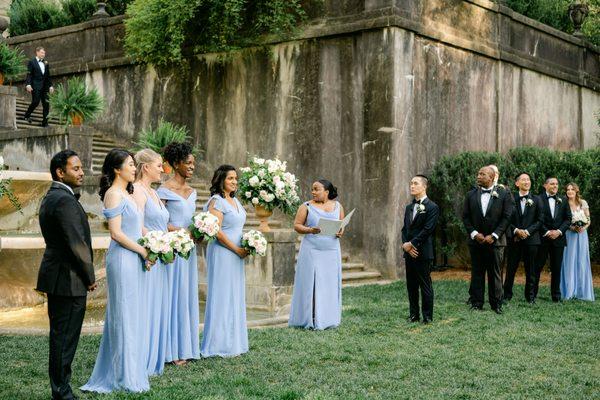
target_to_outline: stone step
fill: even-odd
[[[369,283],[373,283],[379,281],[382,277],[380,273],[376,271],[366,271],[352,272],[348,272],[342,271],[342,280],[343,284]]]
[[[365,271],[365,267],[364,263],[352,262],[342,262],[342,271],[345,272],[356,272]]]
[[[105,152],[105,153],[111,150],[116,147],[118,146],[115,142],[111,142],[107,141],[100,142],[95,139],[93,139],[93,145],[92,143],[93,150],[96,150],[101,152]]]

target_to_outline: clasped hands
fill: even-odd
[[[404,242],[402,246],[403,250],[408,253],[411,257],[416,258],[420,255],[419,254],[417,248],[410,242]]]
[[[483,234],[479,233],[478,232],[476,236],[475,234],[474,240],[478,242],[480,244],[493,244],[495,239],[494,240],[494,236],[490,234],[491,235],[484,236]]]
[[[544,236],[552,240],[554,240],[560,236],[561,235],[561,231],[559,230],[549,230]]]
[[[527,239],[530,235],[526,230],[516,228],[514,234],[515,232],[515,241]]]

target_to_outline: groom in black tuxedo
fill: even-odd
[[[42,47],[36,47],[36,56],[29,61],[27,67],[28,72],[26,78],[26,90],[33,95],[30,105],[23,118],[31,123],[31,115],[41,101],[43,108],[43,118],[41,126],[48,126],[49,102],[48,94],[54,91],[51,80],[49,63],[45,59],[45,49]]]
[[[71,375],[71,365],[77,346],[85,313],[87,292],[96,288],[90,230],[86,214],[73,189],[82,186],[84,174],[81,161],[74,151],[64,150],[53,156],[50,165],[53,183],[42,201],[39,214],[39,222],[46,246],[39,272],[36,290],[47,293],[48,302],[48,314],[50,321],[49,346],[49,373],[53,399],[75,399],[69,383]]]
[[[503,249],[506,245],[505,233],[508,226],[513,207],[512,195],[506,190],[493,184],[495,172],[488,166],[480,169],[477,176],[477,183],[479,187],[468,192],[465,199],[463,211],[463,224],[469,236],[469,249],[471,254],[472,270],[471,286],[472,294],[471,309],[481,310],[484,302],[485,282],[486,271],[488,276],[488,295],[491,308],[498,314],[502,314],[502,289],[501,266],[503,254]]]
[[[406,206],[404,216],[404,225],[402,229],[402,238],[404,255],[406,267],[406,280],[409,302],[409,322],[419,322],[419,288],[421,292],[423,323],[430,323],[433,319],[433,304],[434,296],[430,272],[430,265],[434,258],[433,249],[433,236],[439,216],[439,208],[433,201],[429,200],[426,193],[428,180],[424,175],[416,175],[410,181],[410,192],[414,199],[411,203]]]
[[[534,297],[537,297],[540,275],[548,256],[550,256],[551,286],[551,296],[553,301],[557,302],[561,300],[560,281],[561,267],[564,249],[567,244],[566,242],[565,235],[571,224],[572,214],[568,202],[565,198],[558,195],[558,181],[556,177],[548,177],[544,183],[545,192],[540,195],[542,207],[542,222],[540,230],[541,240],[541,244],[537,255],[536,266],[536,273],[534,285]]]
[[[507,235],[508,244],[507,249],[508,266],[504,282],[504,300],[509,301],[513,298],[513,287],[515,275],[520,261],[524,262],[526,279],[525,290],[525,299],[531,304],[535,303],[533,287],[536,277],[535,261],[540,242],[539,230],[542,223],[542,205],[540,199],[530,193],[531,185],[531,178],[527,172],[521,172],[515,179],[515,186],[519,189],[514,195],[515,206],[513,210]]]

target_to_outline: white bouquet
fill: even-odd
[[[187,260],[190,256],[192,251],[195,247],[195,244],[188,232],[184,229],[180,229],[178,230],[167,233],[168,239],[169,237],[170,244],[173,249],[175,254],[180,256]]]
[[[267,210],[271,211],[276,208],[289,215],[294,215],[300,202],[297,192],[297,180],[294,174],[287,172],[287,164],[277,159],[272,160],[253,157],[248,160],[249,167],[240,168],[241,176],[239,180],[239,191],[242,202],[262,206]]]
[[[251,230],[243,234],[241,243],[243,248],[248,251],[249,255],[254,255],[265,256],[267,247],[267,241],[263,234],[256,230]]]
[[[572,213],[572,219],[571,224],[578,227],[582,227],[588,224],[588,219],[583,210],[576,210],[576,211]]]
[[[214,239],[215,239],[220,229],[219,222],[218,218],[214,215],[208,212],[200,212],[192,218],[192,222],[188,228],[192,234],[193,238],[198,240],[201,239],[209,242]]]
[[[143,237],[138,240],[138,243],[148,250],[148,260],[154,262],[158,259],[166,264],[172,263],[175,257],[174,250],[171,245],[171,241],[169,236],[166,232],[158,231],[149,231]]]

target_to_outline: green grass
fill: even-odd
[[[306,399],[558,399],[600,399],[600,304],[577,301],[554,304],[549,301],[547,287],[542,288],[538,306],[531,307],[521,300],[513,301],[501,317],[488,310],[471,313],[465,304],[467,283],[456,281],[436,281],[434,285],[436,294],[435,323],[428,326],[405,323],[408,307],[404,281],[385,286],[370,286],[345,289],[343,295],[344,309],[342,325],[339,329],[320,332],[283,328],[250,330],[250,353],[238,358],[201,360],[184,367],[167,367],[163,376],[151,378],[151,392],[143,394],[80,395],[86,399]],[[0,336],[0,399],[49,399],[47,375],[47,339],[43,337]],[[100,336],[84,336],[81,340],[73,367],[73,387],[79,387],[90,376],[100,340]],[[522,287],[516,287],[516,297],[521,298]]]

